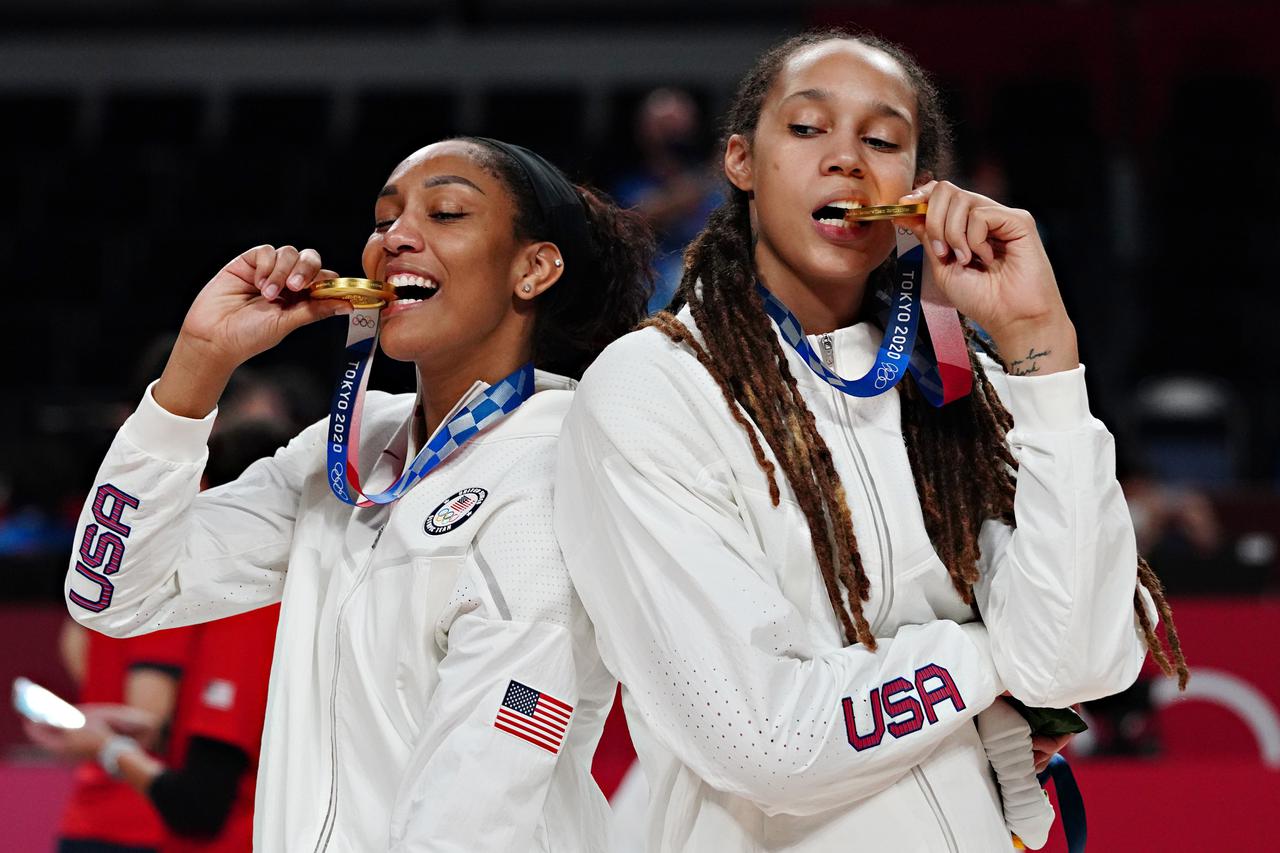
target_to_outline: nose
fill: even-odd
[[[410,218],[406,216],[401,216],[393,223],[383,235],[383,250],[392,257],[404,253],[421,252],[425,246],[420,229],[416,228]]]
[[[824,174],[832,175],[836,174],[855,177],[863,177],[863,161],[857,145],[846,141],[837,141],[827,153],[820,164]]]

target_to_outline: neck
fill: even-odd
[[[758,245],[755,255],[757,271],[761,281],[796,316],[806,334],[821,334],[852,325],[857,321],[863,302],[868,277],[864,275],[859,279],[828,282],[815,282],[805,281],[774,254]]]
[[[425,429],[424,438],[434,433],[452,409],[477,380],[493,385],[508,376],[532,358],[531,346],[526,345],[519,347],[502,347],[491,341],[494,345],[478,347],[471,359],[443,359],[421,358],[416,363],[420,388],[421,410]]]

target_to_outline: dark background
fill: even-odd
[[[35,539],[0,535],[9,597],[57,595],[72,517],[113,428],[163,362],[160,336],[175,332],[194,293],[228,258],[259,242],[316,247],[333,269],[356,275],[376,190],[399,159],[423,144],[456,133],[484,133],[535,147],[580,180],[608,189],[636,161],[635,108],[655,86],[683,87],[705,113],[698,139],[711,164],[716,122],[738,78],[763,47],[810,24],[853,23],[906,44],[941,81],[957,129],[960,157],[955,180],[1035,213],[1080,336],[1095,410],[1117,433],[1125,475],[1212,499],[1232,537],[1271,525],[1280,473],[1276,236],[1280,218],[1278,6],[1250,2],[876,3],[659,2],[443,2],[258,0],[254,2],[112,2],[108,0],[9,0],[0,17],[0,265],[8,270],[10,353],[0,434],[0,518],[42,518]],[[299,420],[321,418],[343,330],[334,322],[304,330],[254,364],[268,371],[287,368]],[[1275,569],[1274,529],[1263,561],[1242,561],[1224,544],[1211,572],[1173,548],[1172,583],[1267,589]],[[409,372],[382,359],[374,384],[406,388]]]

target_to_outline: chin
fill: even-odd
[[[379,346],[383,354],[394,360],[405,362],[415,362],[429,347],[425,346],[428,342],[428,335],[415,335],[409,330],[403,330],[397,329],[391,334],[382,333],[379,340]]]

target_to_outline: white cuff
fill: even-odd
[[[1015,430],[1023,431],[1046,432],[1067,432],[1092,423],[1084,377],[1085,369],[1082,364],[1074,369],[1041,376],[1007,376],[1008,391],[1006,404],[1013,418]]]
[[[188,418],[171,413],[155,401],[153,394],[154,381],[148,387],[138,407],[121,428],[120,435],[132,445],[150,455],[175,463],[201,463],[206,458],[208,441],[217,413],[217,408],[201,419]]]

